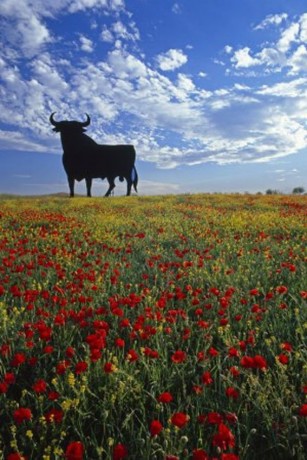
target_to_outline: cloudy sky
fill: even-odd
[[[53,132],[49,123],[49,114],[55,110],[57,119],[83,120],[88,112],[92,121],[86,133],[101,143],[132,143],[136,146],[140,194],[203,192],[265,191],[268,187],[288,192],[296,186],[307,186],[307,0],[0,0],[1,33],[0,67],[0,193],[40,194],[67,191],[66,177],[61,162],[62,150],[59,135]],[[107,184],[97,181],[94,185],[94,195],[106,192]],[[79,183],[77,191],[85,194],[85,183]],[[118,185],[116,195],[124,193],[125,187]]]

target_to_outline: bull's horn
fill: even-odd
[[[89,126],[89,125],[91,121],[90,117],[86,112],[87,120],[84,122],[79,123],[83,126],[81,127],[85,127]]]
[[[50,119],[50,123],[54,126],[58,126],[59,122],[56,122],[53,117],[55,116],[53,115],[57,112],[53,112],[50,116],[49,121]]]

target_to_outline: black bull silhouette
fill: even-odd
[[[67,175],[70,192],[70,196],[74,197],[74,180],[80,181],[85,179],[87,190],[87,196],[91,196],[92,179],[97,178],[107,178],[109,186],[105,196],[109,196],[115,187],[115,178],[119,177],[120,181],[127,180],[127,196],[130,196],[132,184],[136,192],[137,190],[138,175],[135,166],[135,161],[136,153],[133,145],[99,145],[95,141],[85,134],[86,128],[90,123],[90,117],[86,113],[87,119],[85,122],[72,121],[54,121],[55,111],[50,116],[50,123],[54,126],[53,131],[60,132],[63,151],[63,165]]]

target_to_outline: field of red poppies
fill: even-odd
[[[0,199],[0,458],[6,460],[121,460],[182,460],[269,460],[304,459],[307,445],[307,355],[306,342],[307,320],[306,231],[307,197],[232,195],[179,195],[162,197],[78,198],[22,198]]]

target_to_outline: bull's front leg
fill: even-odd
[[[74,178],[72,176],[68,176],[68,181],[70,192],[70,197],[74,197]]]
[[[91,197],[91,190],[92,182],[92,178],[87,178],[85,179],[86,183],[87,193],[87,197]]]

